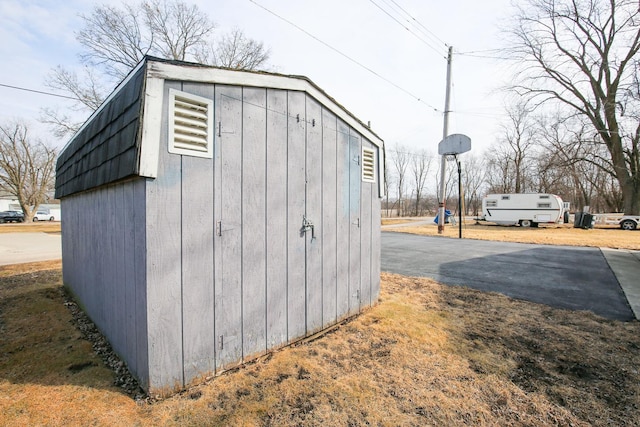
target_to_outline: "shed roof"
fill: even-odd
[[[127,76],[73,137],[60,153],[56,168],[56,199],[134,176],[157,177],[158,154],[160,149],[159,132],[162,103],[158,102],[165,80],[271,88],[306,92],[347,123],[372,143],[381,148],[385,147],[382,139],[354,115],[306,77],[259,71],[241,71],[186,62],[146,57]],[[142,121],[153,122],[143,125]]]

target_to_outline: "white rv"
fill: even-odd
[[[564,217],[565,205],[560,197],[552,194],[528,193],[524,194],[490,194],[485,197],[482,202],[483,220],[492,222],[502,225],[519,225],[523,227],[536,227],[541,223],[562,223]]]

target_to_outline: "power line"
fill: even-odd
[[[478,55],[470,53],[463,53],[457,52],[458,57],[459,56],[477,58],[487,59],[508,60],[512,60],[515,58],[511,58],[500,56],[480,55]]]
[[[474,54],[480,53],[499,52],[503,52],[504,50],[505,49],[495,48],[493,49],[489,49],[479,50],[464,52],[455,52],[459,55]]]
[[[441,112],[442,111],[423,100],[418,96],[403,88],[392,81],[384,77],[372,69],[368,67],[317,37],[298,25],[292,22],[253,0],[248,0],[252,3],[272,15],[292,26],[338,54],[362,68],[401,91],[423,104],[437,112]]]
[[[389,17],[401,26],[408,31],[415,37],[439,55],[442,55],[446,60],[446,54],[439,50],[426,40],[421,37],[417,34],[411,29],[404,24],[398,19],[373,0],[368,0],[373,4]]]
[[[0,83],[0,87],[4,87],[28,92],[41,94],[51,96],[79,101],[79,99],[74,97],[47,92],[32,89],[15,86]]]
[[[439,38],[436,34],[431,31],[419,21],[415,18],[394,0],[389,0],[395,5],[407,16],[420,27],[429,34],[431,35],[438,41],[447,47],[449,47],[449,45]]]

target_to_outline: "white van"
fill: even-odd
[[[531,193],[525,193],[521,194],[489,194],[483,200],[482,204],[483,220],[493,222],[500,225],[519,225],[523,227],[535,227],[541,223],[562,223],[564,216],[565,206],[562,200],[559,196],[551,194]]]

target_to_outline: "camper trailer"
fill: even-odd
[[[541,223],[562,223],[564,215],[564,204],[562,200],[558,195],[548,194],[532,193],[534,194],[490,194],[485,197],[482,202],[483,220],[493,222],[500,225],[519,225],[523,227],[535,227]]]

